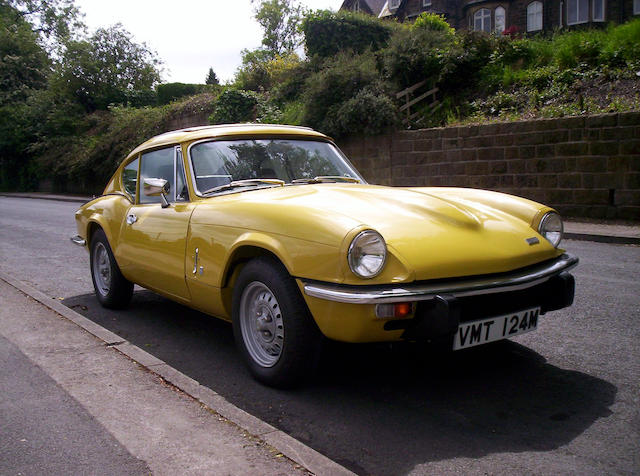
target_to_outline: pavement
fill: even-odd
[[[228,402],[225,398],[144,351],[30,286],[0,271],[0,377],[0,474],[259,474],[269,475],[310,474],[354,474],[345,468],[283,432]],[[640,245],[640,225],[605,222],[588,222],[568,220],[565,224],[565,238],[570,239]],[[0,194],[5,196],[46,199],[82,203],[90,197],[47,194]]]
[[[626,222],[599,220],[586,220],[567,218],[564,221],[564,238],[572,240],[589,241],[607,243],[640,245],[640,217],[638,217],[638,222]],[[25,198],[32,198],[72,202],[85,203],[93,198],[92,197],[76,195],[65,195],[45,193],[0,193],[0,196],[5,196]]]
[[[225,398],[125,340],[30,286],[5,273],[0,272],[0,429],[0,474],[93,474],[224,475],[247,474],[282,475],[349,475],[354,474],[316,451],[228,402]]]

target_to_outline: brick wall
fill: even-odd
[[[339,143],[342,149],[369,182],[397,186],[452,186],[490,189],[522,196],[553,206],[566,216],[580,217],[640,220],[640,112],[468,126],[402,131],[371,138],[352,138]]]

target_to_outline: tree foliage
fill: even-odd
[[[33,32],[37,34],[42,44],[46,44],[56,55],[63,49],[66,42],[85,32],[86,27],[82,21],[82,15],[72,0],[1,0],[0,5],[11,6],[11,14],[16,23],[20,19],[30,24]]]
[[[46,87],[46,80],[50,66],[50,61],[46,51],[39,45],[37,34],[32,30],[31,25],[21,17],[15,15],[15,9],[0,4],[0,89],[3,93],[0,97],[0,105],[21,101],[25,100],[33,89],[40,89]]]
[[[272,56],[281,55],[293,52],[301,43],[301,35],[299,27],[306,12],[305,9],[294,0],[253,0],[257,5],[255,12],[255,18],[263,30],[263,35],[262,44],[265,50],[269,52]]]
[[[128,91],[149,90],[160,81],[160,60],[144,43],[140,44],[133,41],[130,33],[123,28],[120,23],[106,29],[100,28],[87,40],[70,41],[57,68],[53,83],[53,87],[62,94],[66,94],[74,98],[89,112],[99,109],[105,109],[111,104],[125,104]]]

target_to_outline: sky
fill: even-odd
[[[99,28],[121,23],[133,36],[136,43],[144,43],[157,54],[164,64],[163,82],[203,83],[211,66],[222,83],[232,79],[241,62],[241,50],[254,49],[261,45],[262,30],[253,17],[255,7],[250,0],[180,0],[176,1],[154,0],[76,0],[75,3],[85,15],[84,20],[90,33]],[[343,0],[299,0],[300,4],[311,10],[324,9],[338,10]]]

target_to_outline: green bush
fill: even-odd
[[[521,67],[527,67],[532,64],[537,56],[537,48],[535,48],[532,41],[528,39],[511,39],[508,37],[502,37],[497,39],[494,53],[491,56],[491,62],[507,66]]]
[[[126,102],[127,105],[136,108],[148,106],[152,106],[156,105],[157,101],[157,95],[156,91],[150,89],[146,90],[133,90],[125,92]]]
[[[452,35],[456,32],[445,19],[443,15],[433,14],[435,13],[422,12],[416,19],[410,28],[413,30],[421,29],[433,31],[440,31]]]
[[[308,14],[304,19],[301,27],[305,37],[304,42],[308,57],[318,56],[322,58],[326,58],[347,50],[351,50],[357,53],[361,53],[368,49],[375,51],[385,47],[393,30],[401,27],[393,23],[382,21],[369,15],[347,11],[332,12],[327,10],[322,10]]]
[[[344,52],[326,60],[320,70],[310,76],[305,85],[305,90],[302,98],[304,103],[304,123],[310,126],[324,131],[328,130],[328,125],[324,123],[330,109],[336,109],[366,87],[379,81],[380,75],[376,67],[376,59],[373,53],[369,52],[359,55],[348,52]]]
[[[173,101],[188,96],[192,96],[197,94],[215,90],[216,86],[213,86],[201,84],[193,84],[174,82],[176,83],[166,83],[157,86],[157,103],[160,105],[168,104]]]
[[[576,31],[556,36],[553,40],[556,62],[561,69],[573,68],[581,64],[585,64],[592,67],[598,66],[599,62],[600,52],[603,46],[602,42],[603,32],[598,30],[585,30],[583,31]]]
[[[213,124],[223,124],[248,122],[269,123],[282,123],[282,113],[276,104],[269,100],[265,96],[255,92],[235,89],[226,89],[218,98],[215,104],[213,112],[209,117],[209,122]]]
[[[336,105],[329,110],[323,124],[323,131],[335,137],[341,137],[349,135],[374,135],[382,133],[388,129],[399,124],[397,108],[390,98],[379,85],[372,85],[361,90],[353,97],[341,104]]]
[[[481,79],[480,73],[489,62],[495,49],[496,37],[476,32],[459,33],[455,43],[442,52],[442,60],[443,68],[439,85],[443,95],[458,94],[467,90],[474,90]]]
[[[616,27],[610,26],[607,31],[604,44],[601,53],[601,58],[608,64],[615,66],[622,65],[625,63],[640,62],[640,19],[636,19],[624,24]]]
[[[381,54],[385,76],[396,84],[398,89],[404,88],[426,79],[434,83],[438,81],[444,65],[443,51],[454,45],[455,37],[447,32],[422,28],[409,30],[401,30],[395,33],[391,39],[387,48]]]
[[[213,113],[209,118],[210,123],[215,124],[233,123],[250,122],[256,120],[258,113],[258,96],[255,92],[235,89],[227,89],[220,95],[215,106]]]
[[[196,84],[188,84],[176,82],[177,83],[167,83],[158,85],[156,89],[157,93],[157,100],[158,104],[165,105],[176,99],[186,96],[195,94],[196,90]]]

